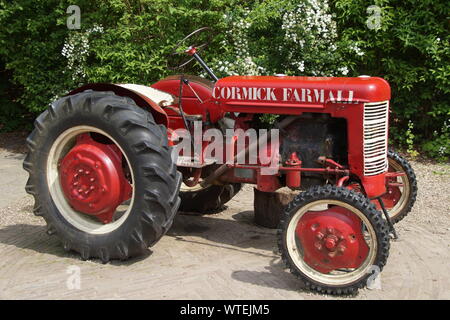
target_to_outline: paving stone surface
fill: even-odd
[[[77,254],[66,253],[57,238],[46,234],[43,220],[32,214],[33,200],[23,190],[27,175],[21,166],[23,155],[0,151],[0,299],[247,299],[331,299],[335,297],[310,293],[304,290],[302,283],[284,269],[277,252],[275,231],[257,226],[253,220],[253,192],[251,186],[246,186],[227,206],[225,210],[217,214],[205,216],[178,215],[170,231],[145,256],[125,262],[112,262],[104,265],[97,261],[81,261]],[[397,226],[400,240],[392,242],[388,263],[381,275],[381,289],[369,290],[364,288],[354,299],[450,299],[449,267],[450,263],[450,212],[449,207],[450,173],[449,166],[413,163],[419,179],[419,197],[413,212]],[[71,277],[79,271],[81,280],[79,290]]]

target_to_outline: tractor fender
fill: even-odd
[[[153,116],[156,123],[161,124],[168,127],[168,117],[166,113],[160,105],[163,103],[170,106],[176,99],[170,94],[144,85],[128,84],[117,84],[95,83],[93,84],[88,84],[71,91],[68,95],[73,95],[87,90],[100,91],[111,91],[119,96],[128,97],[135,101],[138,106],[150,112]]]

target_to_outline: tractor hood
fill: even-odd
[[[280,106],[293,107],[297,106],[310,107],[323,107],[329,103],[361,103],[383,101],[389,100],[391,91],[388,82],[381,78],[365,76],[357,77],[304,77],[282,76],[230,76],[217,81],[213,91],[213,97],[226,107],[239,106]]]

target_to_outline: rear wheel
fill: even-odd
[[[345,188],[327,185],[314,187],[298,195],[288,206],[280,223],[278,234],[279,247],[282,258],[291,272],[301,279],[310,290],[333,294],[351,294],[367,284],[368,278],[372,273],[381,271],[387,260],[389,249],[388,227],[381,215],[365,196]]]
[[[114,259],[124,259],[141,254],[160,239],[170,227],[180,202],[178,191],[182,177],[171,160],[165,128],[155,123],[151,114],[138,107],[133,100],[106,92],[85,91],[56,101],[35,120],[35,129],[27,139],[29,151],[23,165],[30,175],[26,189],[35,199],[34,213],[45,218],[49,234],[55,233],[62,241],[65,249],[80,252],[82,259],[99,258],[104,262]]]
[[[223,185],[214,185],[203,188],[198,183],[195,187],[190,187],[183,183],[180,189],[181,206],[179,210],[183,212],[189,212],[201,214],[205,214],[217,212],[219,210],[240,191],[241,187],[239,183]]]

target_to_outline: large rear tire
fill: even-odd
[[[56,101],[35,120],[35,128],[26,141],[29,151],[23,163],[24,168],[30,175],[25,190],[35,197],[34,213],[46,220],[48,233],[56,234],[61,240],[66,251],[72,250],[81,254],[82,259],[99,258],[105,263],[111,259],[124,259],[140,255],[159,240],[170,228],[180,203],[178,193],[181,182],[181,176],[171,159],[165,127],[156,123],[150,113],[138,107],[132,99],[118,96],[111,92],[95,92],[90,90],[62,98]],[[72,195],[64,189],[64,176],[68,173],[60,168],[69,153],[79,141],[80,137],[88,137],[90,142],[95,136],[98,141],[91,143],[94,147],[98,146],[108,154],[108,148],[113,148],[122,160],[124,175],[126,171],[130,188],[126,209],[107,222],[74,208]],[[106,172],[96,171],[97,163],[85,158],[85,163],[95,163],[94,173],[100,176]],[[80,188],[79,196],[80,206],[84,205]],[[94,151],[91,156],[95,159],[97,155]],[[100,195],[97,201],[105,200]]]

